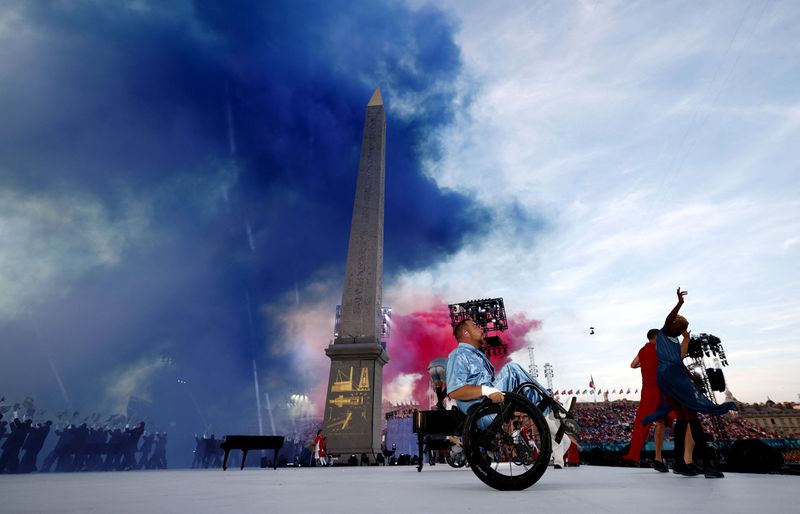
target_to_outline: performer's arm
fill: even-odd
[[[689,293],[686,291],[681,291],[680,286],[677,290],[678,301],[676,305],[666,318],[665,323],[663,328],[667,329],[672,326],[677,316],[680,309],[684,302],[684,296]]]
[[[682,334],[683,338],[683,339],[681,343],[681,358],[684,358],[688,352],[688,347],[690,340],[690,331],[686,331]]]
[[[448,362],[446,374],[446,382],[453,389],[448,391],[448,396],[452,399],[461,401],[465,401],[477,399],[483,396],[488,396],[493,402],[498,403],[503,401],[503,393],[499,390],[490,386],[484,386],[466,383],[469,379],[470,374],[469,372],[470,366],[469,359],[462,353],[455,351],[448,357]]]
[[[639,355],[637,354],[631,363],[631,368],[639,368],[640,366],[640,362]]]
[[[498,403],[503,400],[503,393],[497,389],[489,386],[465,385],[447,394],[452,399],[464,401],[476,399],[487,395],[493,402]]]

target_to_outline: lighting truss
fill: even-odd
[[[381,311],[382,315],[381,332],[381,336],[380,338],[382,342],[387,342],[390,337],[391,329],[392,307],[382,307]]]
[[[724,375],[721,368],[729,365],[720,339],[712,334],[702,333],[698,335],[692,335],[688,346],[686,358],[687,366],[697,378],[701,384],[704,393],[713,403],[717,403],[715,391],[722,392],[726,389]],[[718,416],[709,416],[715,439],[721,442],[730,440],[727,433],[727,429]],[[710,360],[711,364],[704,361],[704,357]]]
[[[495,331],[500,332],[507,330],[508,326],[503,298],[496,298],[494,299],[485,299],[471,300],[463,303],[453,304],[449,305],[451,321],[452,326],[455,327],[457,323],[465,319],[471,319],[483,329],[486,333]]]
[[[380,340],[384,345],[389,340],[391,332],[392,307],[382,307],[381,312],[381,323]],[[337,305],[336,310],[334,328],[334,339],[338,338],[340,334],[341,310],[341,305]]]
[[[508,348],[498,334],[508,329],[506,314],[502,297],[492,299],[480,299],[449,305],[451,324],[453,328],[460,322],[467,319],[472,319],[486,334],[493,333],[486,336],[486,342],[480,349],[487,357],[507,354]]]
[[[698,335],[692,335],[690,341],[687,353],[687,356],[696,359],[702,358],[704,356],[709,358],[718,357],[722,366],[727,366],[728,364],[724,349],[723,349],[721,340],[717,337],[711,334],[702,333]]]

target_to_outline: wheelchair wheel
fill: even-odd
[[[446,451],[446,461],[451,467],[456,468],[460,468],[465,466],[466,460],[465,452],[463,448],[451,442]]]
[[[517,387],[513,392],[521,394],[526,397],[530,397],[530,393],[534,391],[542,398],[536,405],[540,412],[544,413],[549,409],[555,410],[555,417],[560,420],[560,426],[558,431],[552,434],[553,438],[556,442],[560,443],[565,433],[577,437],[580,432],[580,427],[571,411],[575,408],[577,402],[575,397],[573,397],[569,410],[567,410],[547,393],[535,384],[527,382]]]
[[[464,441],[464,451],[473,471],[481,481],[498,490],[524,490],[539,480],[547,468],[551,455],[551,437],[544,415],[525,397],[515,393],[507,392],[503,402],[496,404],[486,399],[471,412],[465,424]]]

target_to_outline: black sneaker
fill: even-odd
[[[666,464],[664,462],[655,460],[652,464],[652,468],[659,472],[664,473],[668,472],[668,468]]]
[[[562,469],[562,466],[561,465],[555,464],[554,467],[554,469]]]
[[[676,462],[673,465],[673,473],[678,474],[684,476],[691,477],[698,476],[698,473],[691,467],[684,463]]]
[[[687,465],[687,467],[691,469],[694,472],[699,475],[704,473],[704,468],[702,468],[698,466],[693,462]]]
[[[724,478],[724,474],[718,470],[713,468],[707,468],[704,472],[704,474],[705,478],[709,479],[720,478]]]

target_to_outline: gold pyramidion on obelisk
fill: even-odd
[[[381,344],[384,204],[386,120],[380,88],[376,88],[367,105],[349,241],[338,337],[326,350],[331,362],[324,416],[328,453],[345,456],[365,453],[373,459],[380,449],[382,393],[382,367],[390,359]]]
[[[383,102],[380,90],[380,87],[376,87],[376,88],[368,104],[368,107],[377,106],[383,106]]]

